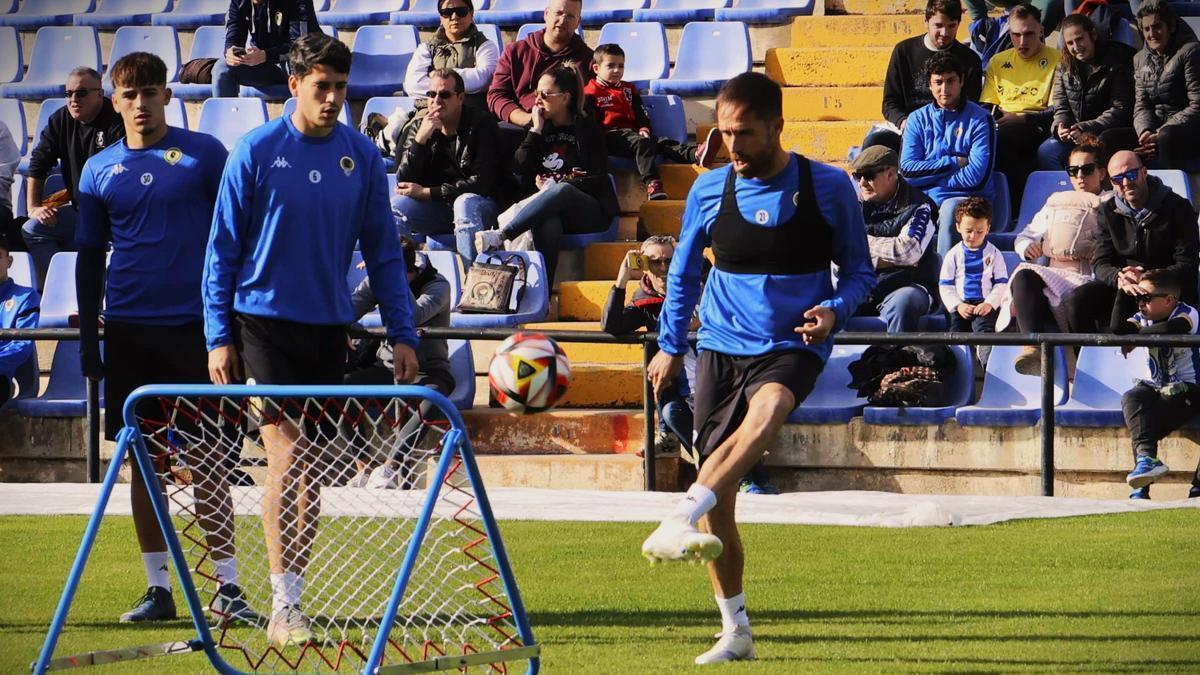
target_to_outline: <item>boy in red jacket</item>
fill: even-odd
[[[693,163],[703,166],[710,165],[720,146],[716,141],[716,128],[711,129],[705,142],[698,145],[678,142],[665,136],[657,138],[652,135],[649,119],[634,85],[622,80],[625,64],[625,53],[618,44],[601,44],[594,50],[592,67],[595,77],[584,86],[584,94],[592,101],[599,124],[604,131],[609,156],[633,158],[646,189],[648,199],[655,200],[667,198],[657,167],[657,161],[660,154],[670,161],[678,163]]]

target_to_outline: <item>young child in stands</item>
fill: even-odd
[[[994,332],[1001,300],[1007,288],[1008,276],[1007,266],[1000,251],[986,240],[993,212],[988,201],[982,197],[971,196],[959,203],[954,211],[955,227],[963,240],[948,251],[943,261],[939,282],[940,297],[950,316],[950,332]],[[990,347],[980,347],[977,351],[980,363],[986,366]]]
[[[1149,379],[1139,379],[1122,398],[1122,410],[1131,438],[1136,467],[1127,475],[1127,482],[1133,489],[1130,499],[1149,499],[1149,485],[1168,472],[1168,467],[1157,457],[1158,441],[1200,413],[1200,388],[1197,384],[1197,360],[1200,350],[1188,347],[1149,347],[1148,351]],[[1165,268],[1143,272],[1139,269],[1131,274],[1141,273],[1136,285],[1138,312],[1115,330],[1117,334],[1197,335],[1200,319],[1196,309],[1179,300],[1181,288],[1177,278]],[[1200,497],[1200,469],[1198,469],[1188,496],[1192,498]],[[1126,355],[1135,347],[1123,346],[1122,353]]]
[[[681,143],[669,138],[653,136],[649,119],[636,88],[623,80],[626,54],[618,44],[608,43],[598,46],[594,51],[592,67],[595,77],[585,85],[584,93],[591,101],[604,134],[609,156],[633,158],[650,200],[666,199],[666,195],[656,164],[660,155],[674,163],[692,163],[709,167],[719,148],[716,127],[710,130],[704,143],[697,145]]]

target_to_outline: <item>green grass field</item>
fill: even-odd
[[[761,660],[724,667],[728,671],[762,673],[840,672],[1003,673],[1200,673],[1200,511],[1186,510],[1020,522],[977,528],[881,529],[759,525],[744,528],[748,552],[748,602]],[[649,524],[504,522],[501,526],[543,655],[544,673],[671,673],[692,671],[691,659],[709,646],[719,623],[704,570],[689,565],[649,567],[637,552]],[[86,520],[80,517],[3,517],[0,528],[0,673],[23,673],[35,656]],[[188,621],[150,628],[120,626],[114,620],[144,588],[129,517],[108,519],[57,654],[189,638]],[[105,673],[207,673],[207,661],[195,654],[102,667]]]

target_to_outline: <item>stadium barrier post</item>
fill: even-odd
[[[1054,354],[1057,346],[1043,336],[1038,336],[1041,355],[1041,427],[1040,431],[1041,449],[1041,479],[1043,496],[1054,496],[1055,466],[1055,450],[1054,446],[1055,418],[1054,382],[1055,374]]]
[[[655,392],[647,374],[653,354],[652,343],[651,339],[642,342],[643,354],[643,370],[642,377],[643,381],[644,443],[643,455],[644,461],[644,491],[654,491],[656,487],[656,450],[654,445],[656,408],[655,401]]]
[[[87,428],[86,451],[86,460],[87,482],[92,483],[98,483],[100,479],[100,422],[99,399],[99,382],[90,378],[86,378],[86,424]]]

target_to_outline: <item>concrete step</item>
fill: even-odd
[[[521,415],[501,409],[477,408],[462,412],[476,453],[489,455],[600,454],[604,455],[637,453],[644,448],[643,434],[644,417],[639,410],[584,409],[568,410],[559,409],[531,415]]]
[[[808,158],[826,162],[845,162],[847,150],[852,146],[860,145],[873,122],[864,120],[863,121],[797,122],[786,122],[782,136],[783,148],[804,154]]]
[[[559,289],[559,321],[598,321],[601,317],[602,310],[612,284],[612,281],[577,281],[561,283]],[[630,282],[627,288],[627,298],[633,293],[637,286],[637,282]]]
[[[555,410],[584,409],[641,409],[643,405],[643,386],[641,360],[639,356],[638,361],[626,363],[593,363],[571,362],[571,382],[566,394],[557,404]],[[475,405],[485,407],[500,407],[492,398],[486,375],[478,375],[476,379]]]
[[[616,242],[590,244],[584,252],[584,261],[583,280],[615,280],[618,271],[623,260],[629,251],[639,250],[640,244],[636,241],[618,241]]]
[[[673,199],[685,199],[692,185],[698,176],[708,171],[708,169],[688,164],[662,164],[659,168],[661,178],[668,196]]]
[[[788,87],[783,89],[783,106],[785,121],[845,121],[852,120],[877,121],[882,120],[882,98],[883,90],[882,86],[862,87]]]
[[[887,15],[833,15],[806,17],[791,23],[791,47],[849,47],[856,48],[873,46],[891,48],[901,39],[925,33],[923,10],[921,14]],[[963,41],[969,38],[968,22],[964,21],[960,24],[958,38]]]
[[[766,74],[774,80],[784,86],[879,86],[883,83],[891,51],[890,47],[823,48],[789,48],[773,49],[768,52],[765,67]]]
[[[826,14],[877,15],[923,14],[927,2],[920,0],[826,0]]]
[[[620,491],[639,491],[644,489],[644,467],[642,458],[627,455],[607,456],[536,455],[532,456],[477,456],[477,462],[484,484],[490,488],[503,487],[518,487],[552,489],[576,489]],[[658,460],[656,468],[656,489],[667,491],[677,490],[678,458]]]
[[[686,201],[681,199],[675,200],[668,199],[644,203],[639,213],[642,224],[648,233],[652,235],[668,234],[678,239]]]

